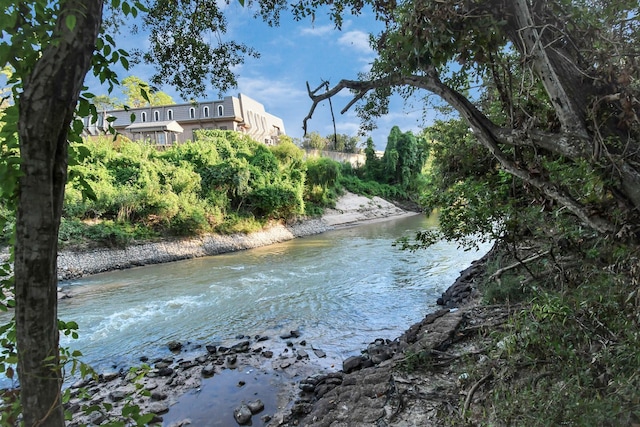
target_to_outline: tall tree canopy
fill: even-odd
[[[640,147],[638,114],[640,110],[639,60],[640,36],[639,6],[636,0],[609,1],[597,0],[493,0],[480,2],[473,0],[421,0],[394,2],[373,0],[368,3],[386,23],[386,29],[371,39],[378,54],[370,72],[357,81],[343,80],[322,94],[310,94],[314,105],[344,89],[354,91],[354,98],[344,110],[361,100],[358,109],[366,124],[388,111],[389,96],[395,92],[407,96],[423,90],[438,96],[456,110],[467,123],[474,136],[497,160],[500,168],[517,178],[522,184],[534,189],[545,199],[599,233],[638,240],[640,228]],[[591,186],[566,185],[553,169],[563,169],[561,176],[572,175],[575,180],[596,182]],[[363,3],[347,0],[335,6],[337,10],[360,9]],[[472,83],[481,85],[477,99],[467,95]],[[306,2],[300,2],[295,10],[304,15]]]

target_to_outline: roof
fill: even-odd
[[[132,132],[143,132],[166,131],[178,133],[183,133],[183,128],[179,125],[177,121],[173,120],[171,121],[162,121],[150,122],[134,123],[124,128],[128,131]]]

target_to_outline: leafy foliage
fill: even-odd
[[[291,145],[270,148],[232,131],[202,131],[198,136],[198,141],[174,146],[163,152],[157,152],[152,145],[134,142],[123,142],[116,148],[108,138],[86,141],[84,146],[90,153],[83,162],[70,169],[80,173],[95,192],[94,201],[83,197],[81,184],[71,181],[65,197],[65,220],[62,225],[61,240],[72,242],[80,235],[112,245],[124,245],[136,238],[146,238],[160,234],[188,235],[228,228],[219,226],[228,220],[237,221],[238,217],[269,219],[285,219],[304,212],[303,198],[305,171],[300,150]]]

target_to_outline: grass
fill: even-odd
[[[551,426],[567,425],[582,426],[631,426],[640,423],[640,298],[638,281],[640,270],[637,250],[610,247],[608,252],[604,246],[595,261],[592,251],[586,251],[581,259],[574,253],[569,263],[574,266],[569,273],[548,259],[540,259],[524,268],[514,268],[501,275],[499,285],[494,278],[483,285],[485,302],[500,303],[523,302],[522,308],[511,317],[503,331],[492,333],[491,363],[479,366],[471,365],[466,367],[473,383],[487,374],[487,366],[491,366],[495,377],[487,388],[480,404],[472,406],[472,411],[458,422],[476,425]],[[495,260],[489,267],[495,272],[512,259],[504,251],[501,259]]]

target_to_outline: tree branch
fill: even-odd
[[[306,133],[306,122],[310,119],[317,104],[323,100],[335,95],[345,88],[356,92],[355,96],[360,98],[369,91],[382,87],[409,86],[427,90],[439,96],[452,107],[457,110],[470,126],[479,142],[488,149],[506,171],[538,189],[548,197],[564,206],[581,220],[584,224],[601,233],[611,233],[616,231],[615,227],[604,218],[591,214],[586,207],[573,198],[569,193],[548,181],[533,175],[527,170],[520,167],[506,156],[497,144],[502,142],[499,137],[499,128],[480,111],[463,95],[442,83],[433,70],[425,75],[391,75],[378,79],[365,81],[341,80],[337,85],[320,95],[316,95],[309,89],[309,95],[313,102],[310,112],[304,120],[304,128]],[[565,140],[570,142],[575,146],[556,147],[556,149],[562,148],[569,153],[572,149],[577,153],[581,153],[579,139],[572,137]],[[547,142],[548,147],[555,146]],[[353,99],[348,105],[353,105]],[[343,108],[342,113],[347,110]]]

